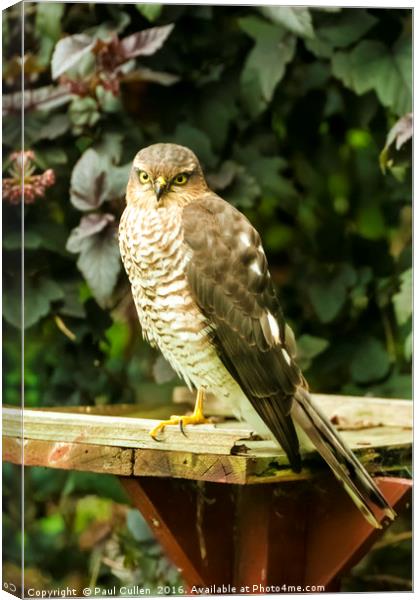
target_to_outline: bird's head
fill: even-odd
[[[127,190],[127,202],[137,203],[141,206],[152,208],[158,208],[176,205],[185,205],[197,198],[208,189],[203,174],[199,161],[193,152],[187,148],[179,145],[167,143],[161,143],[149,146],[138,152],[134,159]]]

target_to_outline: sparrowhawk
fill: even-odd
[[[244,215],[209,189],[198,159],[190,149],[173,144],[156,144],[143,149],[135,156],[127,188],[126,206],[119,225],[119,242],[122,259],[131,284],[133,296],[144,336],[155,347],[159,348],[174,369],[198,395],[192,416],[174,417],[159,424],[151,433],[154,437],[168,424],[186,425],[207,422],[202,412],[205,391],[225,399],[237,417],[249,423],[259,434],[273,438],[284,450],[294,471],[302,469],[298,439],[307,436],[369,522],[376,527],[381,527],[371,508],[371,504],[379,506],[391,520],[395,514],[367,472],[337,432],[311,399],[306,382],[296,362],[294,337],[284,318],[269,271],[260,236]]]

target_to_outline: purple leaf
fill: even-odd
[[[99,233],[107,227],[110,223],[114,222],[115,218],[112,214],[106,213],[107,214],[95,213],[83,217],[77,227],[73,229],[67,241],[66,248],[69,252],[76,253],[81,252],[86,245],[88,238]]]
[[[150,28],[136,33],[122,39],[120,43],[120,49],[125,60],[139,56],[148,56],[154,54],[157,50],[161,48],[163,44],[170,34],[174,26],[175,25],[171,24],[166,26]]]
[[[413,113],[408,113],[397,121],[388,134],[386,142],[386,147],[389,147],[394,141],[395,143],[396,150],[400,150],[401,147],[412,137],[413,133]]]
[[[95,41],[91,37],[84,34],[75,34],[59,40],[55,47],[52,59],[52,77],[54,80],[79,62],[80,59],[93,48]]]
[[[23,104],[24,111],[35,110],[50,110],[67,103],[72,99],[72,95],[65,86],[48,85],[33,90],[29,89],[22,92],[16,92],[9,94],[3,95],[3,114],[7,114],[12,112],[16,112],[20,113]]]
[[[165,72],[155,71],[148,68],[143,67],[131,72],[123,76],[123,81],[145,81],[154,82],[165,86],[169,86],[179,81],[179,77],[175,75]]]
[[[102,307],[106,307],[108,304],[117,280],[121,267],[120,255],[115,226],[109,226],[103,230],[87,238],[79,257],[77,265],[84,276],[95,298]]]
[[[381,169],[383,173],[394,163],[394,154],[392,146],[393,144],[397,151],[400,151],[401,147],[413,136],[413,113],[407,113],[396,122],[387,135],[386,143],[380,154],[379,160]]]
[[[71,178],[70,199],[73,205],[81,211],[86,211],[98,208],[105,200],[108,192],[107,173],[109,166],[107,158],[99,155],[95,150],[89,148],[83,154],[74,167]]]

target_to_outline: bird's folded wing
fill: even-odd
[[[187,269],[188,281],[197,304],[207,318],[213,342],[220,358],[286,452],[294,469],[300,469],[300,461],[297,436],[290,415],[294,392],[298,386],[304,385],[304,380],[298,367],[293,360],[294,350],[270,276],[266,259],[259,235],[244,215],[216,195],[210,193],[184,207],[183,216],[184,241],[188,247],[190,258]]]

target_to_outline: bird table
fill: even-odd
[[[158,422],[138,405],[119,405],[99,407],[20,409],[9,407],[3,409],[3,459],[16,464],[113,474],[118,476],[134,505],[141,513],[169,558],[178,567],[190,593],[252,593],[337,590],[340,577],[363,556],[389,524],[378,509],[384,529],[376,530],[369,525],[322,461],[313,451],[303,455],[303,471],[298,474],[291,471],[284,453],[270,441],[260,439],[245,425],[228,418],[228,411],[214,398],[208,397],[205,412],[216,416],[213,424],[186,426],[184,435],[176,426],[167,427],[157,442],[147,434]],[[412,441],[412,405],[411,401],[312,394],[314,399],[329,417],[376,480],[384,495],[397,512],[403,511],[410,502],[411,482],[409,478]],[[185,388],[175,388],[173,400],[179,405],[174,412],[173,404],[159,409],[158,418],[166,418],[175,412],[182,413],[194,398]]]

